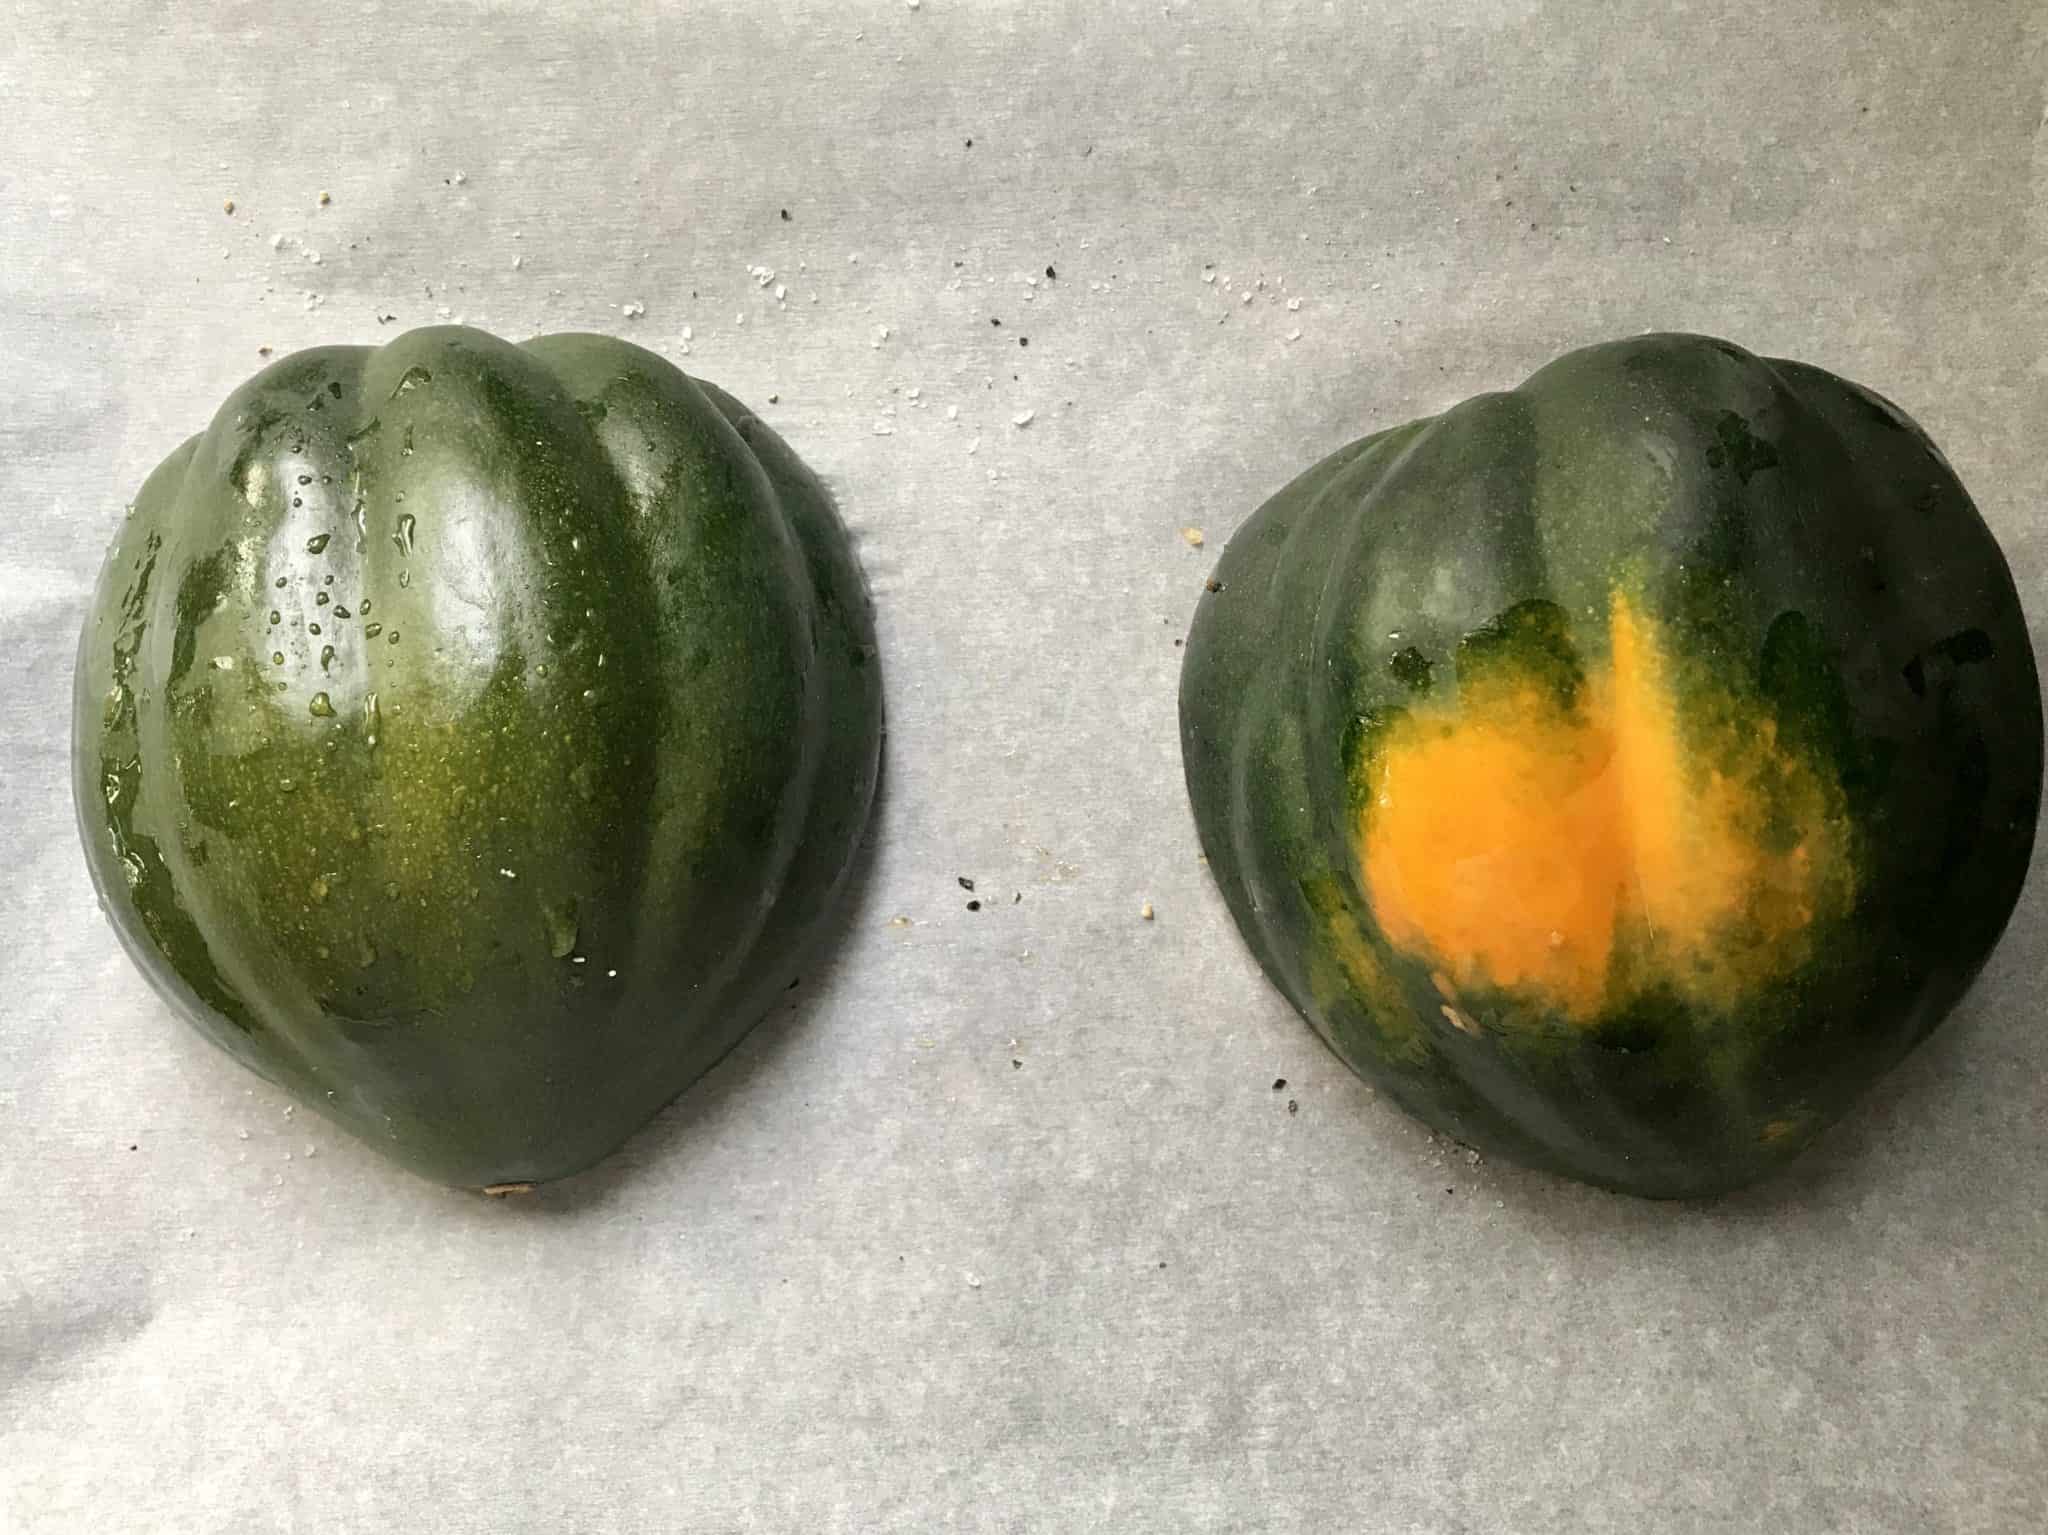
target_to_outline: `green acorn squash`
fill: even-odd
[[[228,1052],[405,1166],[448,1185],[493,1186],[560,1178],[598,1161],[728,1050],[785,990],[845,881],[876,784],[882,712],[871,613],[849,540],[820,484],[772,431],[731,398],[639,347],[597,335],[549,335],[515,346],[473,329],[436,326],[375,347],[325,347],[278,359],[150,475],[120,528],[84,626],[75,693],[74,794],[92,878],[128,952],[175,1009]]]
[[[1274,495],[1231,539],[1201,600],[1186,649],[1180,696],[1185,775],[1203,846],[1232,913],[1266,972],[1344,1062],[1430,1125],[1478,1148],[1618,1190],[1677,1197],[1737,1187],[1786,1161],[1949,1013],[1985,961],[2017,901],[2034,839],[2043,764],[2041,697],[2025,619],[2002,553],[1942,454],[1895,405],[1830,373],[1698,336],[1652,335],[1569,353],[1520,385],[1348,445]]]

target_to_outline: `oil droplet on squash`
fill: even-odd
[[[1366,768],[1369,779],[1358,835],[1372,914],[1390,943],[1427,961],[1444,998],[1476,986],[1523,990],[1584,1024],[1611,1001],[1654,988],[1672,990],[1693,1005],[1725,1009],[1805,959],[1815,921],[1846,909],[1854,891],[1840,788],[1825,769],[1783,745],[1768,706],[1726,692],[1681,688],[1654,623],[1618,592],[1608,613],[1609,655],[1568,701],[1534,674],[1506,666],[1461,679],[1457,702],[1422,706],[1389,728]]]

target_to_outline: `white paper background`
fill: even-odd
[[[1349,1078],[1256,973],[1199,861],[1177,761],[1175,644],[1221,539],[1273,488],[1343,440],[1521,376],[1564,347],[1645,328],[1697,328],[1838,369],[1899,399],[1942,443],[2005,544],[2037,620],[2043,595],[2048,14],[2030,0],[1640,4],[1475,0],[1343,5],[828,4],[27,4],[0,21],[0,1527],[12,1531],[2000,1531],[2048,1528],[2048,1094],[2040,888],[1953,1024],[1779,1183],[1704,1209],[1656,1207],[1465,1159]],[[86,592],[121,503],[272,347],[381,339],[446,312],[506,333],[605,327],[657,347],[759,407],[838,492],[877,593],[891,732],[872,871],[829,966],[725,1064],[596,1174],[520,1202],[490,1203],[419,1184],[302,1114],[175,1024],[121,957],[86,884],[66,790],[69,659]]]

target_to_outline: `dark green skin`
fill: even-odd
[[[882,709],[871,610],[850,543],[822,487],[774,433],[731,398],[640,347],[597,335],[547,335],[516,346],[474,329],[435,326],[375,347],[309,349],[269,365],[151,475],[120,528],[84,628],[74,707],[75,797],[92,877],[129,954],[184,1017],[238,1059],[416,1173],[455,1186],[554,1180],[596,1163],[723,1055],[790,984],[847,876],[876,784]]]
[[[1824,371],[1693,335],[1651,335],[1568,353],[1516,388],[1350,444],[1285,487],[1234,535],[1199,606],[1186,651],[1180,697],[1185,774],[1204,849],[1233,914],[1264,969],[1343,1061],[1431,1126],[1486,1151],[1618,1190],[1663,1198],[1707,1194],[1748,1183],[1791,1157],[1950,1013],[1996,944],[2021,890],[2035,831],[2042,777],[2042,712],[2034,656],[2007,562],[1958,480],[1928,438],[1889,401]],[[1350,827],[1364,810],[1348,769],[1401,711],[1455,694],[1460,670],[1519,646],[1526,664],[1568,675],[1601,641],[1574,616],[1602,609],[1618,575],[1648,570],[1655,607],[1690,657],[1769,705],[1781,734],[1831,766],[1848,805],[1863,867],[1852,911],[1816,936],[1810,960],[1729,1014],[1650,995],[1583,1027],[1508,989],[1468,1002],[1477,1035],[1447,1022],[1423,961],[1391,945],[1374,923]],[[1353,919],[1392,983],[1375,998],[1332,985],[1331,914]]]

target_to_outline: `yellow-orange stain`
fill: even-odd
[[[1303,900],[1323,924],[1328,943],[1309,948],[1310,982],[1317,1007],[1326,1012],[1340,995],[1360,1006],[1380,1034],[1383,1046],[1392,1057],[1413,1057],[1421,1048],[1420,1037],[1398,983],[1346,900],[1336,878],[1324,873],[1300,882]]]
[[[1374,757],[1360,831],[1363,869],[1374,917],[1389,942],[1427,961],[1440,994],[1481,986],[1526,990],[1584,1022],[1614,999],[1662,983],[1697,1004],[1727,1006],[1800,961],[1817,917],[1843,907],[1852,895],[1839,789],[1814,763],[1780,745],[1775,722],[1762,705],[1692,688],[1684,711],[1654,623],[1617,592],[1609,613],[1609,654],[1568,707],[1533,678],[1501,666],[1462,680],[1456,704],[1418,709],[1389,730]]]

